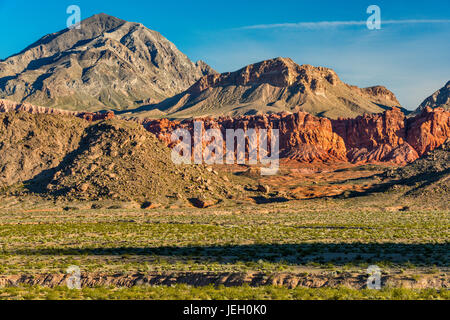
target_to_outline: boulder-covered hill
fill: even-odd
[[[445,109],[448,110],[450,109],[450,81],[448,81],[444,87],[434,93],[429,97],[422,102],[422,103],[416,111],[418,113],[427,108],[428,107],[432,108],[436,108],[440,107]]]
[[[218,74],[205,75],[192,86],[184,92],[153,106],[150,110],[163,112],[165,117],[176,118],[184,118],[210,116],[233,116],[277,113],[285,111],[292,112],[304,111],[311,114],[330,118],[347,117],[355,117],[366,113],[370,114],[382,112],[400,104],[393,93],[384,87],[378,86],[361,89],[355,86],[345,84],[332,69],[307,65],[299,65],[288,58],[276,58],[247,66],[235,72]]]
[[[118,201],[132,201],[140,204],[151,203],[164,204],[179,200],[187,205],[190,200],[198,199],[192,204],[201,206],[202,201],[216,201],[237,195],[243,191],[238,190],[223,176],[208,169],[204,166],[175,165],[172,161],[169,149],[165,146],[152,134],[136,123],[113,118],[91,122],[71,115],[57,114],[32,114],[22,111],[0,113],[0,193],[10,193],[20,195],[31,193],[51,197],[73,200],[89,200],[114,199]]]
[[[399,191],[408,196],[419,198],[426,203],[431,203],[435,206],[448,208],[450,201],[449,193],[450,189],[450,138],[439,147],[430,152],[421,158],[404,167],[388,171],[381,176],[384,178],[394,179],[391,189]]]
[[[203,62],[194,63],[158,32],[150,30],[141,24],[129,22],[104,14],[98,14],[81,22],[81,29],[67,29],[45,36],[19,53],[0,62],[0,97],[18,102],[27,102],[47,107],[55,107],[73,110],[94,111],[105,109],[115,109],[134,108],[146,104],[158,102],[184,91],[204,75],[216,72]]]

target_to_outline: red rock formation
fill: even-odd
[[[402,164],[411,162],[428,152],[443,144],[450,136],[450,112],[438,108],[433,111],[430,107],[414,117],[407,119],[403,113],[397,108],[394,108],[378,115],[367,115],[353,119],[344,119],[332,120],[334,132],[344,139],[348,151],[347,156],[348,160],[352,162],[391,162]]]
[[[33,105],[28,103],[18,103],[8,100],[0,99],[0,112],[20,111],[27,112],[33,114],[51,114],[72,115],[76,116],[80,113],[71,111],[43,107]]]
[[[339,161],[346,161],[346,152],[344,141],[339,136],[332,132],[332,125],[329,119],[315,117],[307,113],[301,112],[294,114],[283,114],[248,116],[233,118],[228,117],[215,119],[197,119],[197,121],[203,121],[205,130],[212,128],[220,128],[224,137],[226,136],[226,129],[242,129],[246,131],[249,129],[278,129],[280,136],[280,156],[284,158],[295,159],[303,162],[324,161],[322,162]],[[166,120],[153,120],[142,123],[151,132],[155,134],[168,145],[171,143],[170,138],[172,131],[177,128],[187,128],[193,136],[193,126],[194,120],[179,122],[173,122]]]
[[[332,120],[333,127],[333,131],[343,138],[348,151],[347,156],[348,160],[352,162],[380,162],[391,161],[405,163],[406,158],[412,159],[417,155],[411,154],[405,155],[404,157],[400,156],[402,150],[407,151],[412,149],[405,146],[398,150],[395,149],[405,144],[406,138],[406,128],[405,115],[397,107],[380,114],[359,116],[353,119],[344,119]]]
[[[450,136],[450,111],[447,111],[442,108],[433,109],[427,106],[421,113],[407,121],[407,134],[406,141],[417,151],[420,156],[428,152],[433,150],[443,144]]]
[[[280,135],[280,157],[294,159],[303,162],[310,162],[319,161],[323,162],[348,161],[353,163],[388,162],[399,164],[409,163],[444,143],[446,139],[450,138],[450,112],[439,108],[434,110],[429,108],[412,118],[407,119],[399,109],[394,108],[381,114],[359,116],[353,119],[344,119],[332,120],[317,117],[301,112],[293,114],[286,113],[271,115],[245,116],[234,118],[226,117],[215,119],[205,118],[196,120],[204,121],[205,129],[214,128],[220,128],[225,137],[225,129],[245,129],[254,128],[279,129]],[[192,134],[194,119],[182,122],[165,120],[149,120],[143,121],[143,125],[171,147],[174,143],[170,141],[170,134],[177,128],[187,128]]]
[[[108,111],[104,113],[95,113],[87,112],[78,114],[77,116],[90,122],[102,120],[106,120],[111,119],[115,117],[115,115],[113,111]]]
[[[110,119],[115,117],[114,112],[108,111],[104,113],[78,112],[52,108],[37,106],[27,103],[19,103],[7,100],[0,99],[0,112],[22,111],[33,114],[50,114],[67,115],[79,117],[84,119],[88,121],[94,121],[105,120]]]

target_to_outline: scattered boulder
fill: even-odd
[[[144,202],[141,206],[141,209],[145,209],[147,210],[154,209],[162,206],[160,204],[148,201]]]
[[[190,198],[189,200],[193,206],[194,206],[198,208],[207,208],[212,206],[216,204],[218,202],[213,200],[208,200],[204,198],[200,197],[198,198]]]
[[[266,194],[270,192],[270,187],[267,185],[259,184],[257,188],[258,193],[259,192],[266,193]]]

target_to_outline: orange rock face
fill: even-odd
[[[438,108],[434,109],[428,108],[414,117],[407,119],[403,113],[396,108],[387,111],[382,114],[361,116],[354,119],[344,119],[332,120],[334,132],[344,139],[347,150],[347,159],[351,162],[391,162],[399,164],[405,164],[413,161],[428,152],[443,144],[450,136],[449,123],[450,125],[450,112]]]
[[[344,139],[347,150],[347,159],[351,162],[357,163],[360,162],[387,162],[391,161],[399,163],[406,163],[406,158],[411,159],[418,157],[408,146],[403,146],[406,142],[406,125],[405,116],[397,107],[380,114],[359,116],[353,119],[344,119],[332,120],[333,129],[338,135]],[[403,155],[404,151],[408,153]]]
[[[279,129],[280,156],[283,158],[295,159],[303,162],[309,162],[320,161],[324,162],[337,161],[346,161],[346,151],[343,139],[332,131],[331,121],[327,119],[315,117],[307,113],[301,112],[294,114],[282,114],[249,116],[245,116],[234,118],[227,117],[215,119],[198,119],[194,121],[203,121],[205,130],[213,128],[219,128],[225,138],[227,129],[243,129],[245,133],[249,129],[266,129],[270,132],[271,129]],[[194,120],[179,122],[173,122],[166,120],[150,120],[143,123],[147,130],[155,134],[169,146],[171,143],[170,139],[172,131],[178,128],[184,128],[190,131],[193,137]]]
[[[388,162],[399,164],[409,163],[444,143],[450,136],[450,112],[438,108],[434,110],[428,108],[418,115],[408,119],[397,107],[380,114],[366,115],[351,119],[344,119],[332,120],[316,117],[304,112],[289,114],[284,113],[272,115],[244,116],[235,118],[226,117],[215,119],[196,119],[204,122],[204,129],[220,128],[224,137],[226,129],[241,129],[245,131],[252,128],[261,129],[278,129],[280,134],[280,157],[305,162],[340,162],[365,163]],[[178,128],[184,128],[193,133],[193,119],[181,122],[165,120],[147,120],[142,123],[149,131],[155,134],[169,146],[174,144],[170,139],[171,133]]]
[[[105,113],[94,113],[88,112],[77,114],[77,116],[90,122],[102,120],[106,120],[114,118],[115,116],[114,112],[110,111],[109,111]]]
[[[406,141],[417,151],[420,156],[440,146],[450,137],[450,111],[446,111],[442,108],[430,109],[432,108],[426,107],[420,114],[413,118],[407,120],[407,125],[408,129]]]

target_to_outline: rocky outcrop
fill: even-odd
[[[50,169],[58,166],[68,154],[76,150],[80,142],[83,132],[88,124],[88,122],[75,117],[58,114],[31,114],[29,109],[25,112],[16,112],[0,113],[0,188],[5,187],[21,182],[26,181],[34,177],[45,179]]]
[[[18,103],[8,100],[0,99],[0,113],[15,111],[21,111],[33,114],[50,114],[67,115],[71,115],[76,116],[81,113],[71,111],[52,108],[48,108],[34,105],[27,103]]]
[[[68,116],[75,116],[86,120],[91,122],[93,121],[106,120],[111,119],[115,117],[114,112],[111,111],[94,113],[90,112],[78,112],[59,109],[37,106],[27,103],[18,103],[8,100],[0,99],[0,113],[3,113],[15,111],[24,112],[32,114],[48,114]]]
[[[425,108],[420,114],[407,120],[407,142],[421,155],[433,150],[443,144],[450,136],[450,111],[439,108],[433,109],[429,108]]]
[[[383,86],[372,86],[374,87],[370,87],[361,89],[362,92],[366,94],[373,95],[371,96],[378,97],[381,101],[384,100],[389,100],[393,101],[398,102],[394,94],[385,87]]]
[[[65,30],[45,36],[19,53],[0,62],[0,98],[46,106],[73,110],[96,111],[108,109],[120,110],[138,107],[149,102],[156,103],[181,92],[188,88],[204,75],[214,71],[203,62],[194,63],[158,32],[148,29],[141,24],[129,22],[104,14],[98,14],[81,22],[81,29]]]
[[[203,77],[187,91],[193,93],[199,93],[209,88],[229,86],[250,86],[264,84],[268,84],[275,87],[287,87],[293,85],[301,75],[301,73],[297,68],[298,66],[290,59],[279,58],[277,59],[264,61],[256,64],[249,65],[236,72],[212,75]]]
[[[210,75],[218,74],[218,72],[216,71],[210,66],[205,62],[201,60],[200,60],[196,62],[196,66],[201,70],[203,76]]]
[[[448,207],[450,203],[450,199],[448,195],[450,191],[450,138],[439,147],[427,153],[419,159],[403,167],[386,171],[379,176],[384,180],[387,179],[393,182],[388,182],[389,190],[400,192],[405,196],[409,196],[421,199],[422,203],[433,202],[435,207],[437,201],[443,205]],[[396,185],[403,185],[400,190],[396,190]]]
[[[245,133],[249,129],[278,129],[280,134],[280,157],[293,159],[305,162],[321,161],[325,162],[336,161],[346,161],[345,145],[343,139],[332,131],[332,125],[330,119],[315,117],[307,113],[300,112],[293,114],[280,114],[253,116],[243,116],[234,118],[228,117],[224,117],[216,119],[206,118],[180,122],[176,121],[162,120],[148,120],[142,122],[146,129],[155,134],[169,145],[173,144],[170,140],[171,134],[175,129],[184,128],[188,130],[193,138],[194,126],[194,121],[203,121],[204,129],[219,128],[225,138],[227,129],[243,129]]]
[[[392,162],[402,164],[411,162],[415,160],[419,157],[441,145],[450,137],[450,132],[449,128],[450,122],[450,112],[444,110],[440,108],[433,110],[429,107],[415,117],[407,118],[397,107],[387,111],[382,114],[361,116],[354,119],[343,119],[333,120],[333,129],[338,135],[344,139],[347,150],[347,157],[350,162]]]
[[[269,115],[230,117],[223,117],[215,119],[207,118],[199,119],[195,121],[203,121],[205,129],[220,128],[225,137],[225,129],[242,129],[246,130],[250,128],[265,129],[279,129],[280,137],[280,157],[305,162],[327,162],[346,161],[354,163],[383,162],[390,162],[398,164],[410,163],[426,153],[443,144],[450,136],[450,112],[440,109],[425,109],[422,113],[411,118],[407,118],[400,109],[394,108],[381,114],[366,115],[351,119],[342,118],[335,120],[316,117],[304,112],[289,114],[285,113]],[[171,134],[176,128],[187,128],[192,134],[195,120],[173,121],[165,120],[146,120],[141,123],[167,144],[173,146],[170,140]]]
[[[130,287],[147,285],[156,286],[173,286],[179,284],[185,284],[197,287],[209,285],[231,287],[246,285],[253,287],[266,286],[286,287],[292,289],[297,287],[316,288],[340,288],[344,287],[358,289],[363,289],[367,287],[367,274],[344,272],[337,275],[333,272],[313,273],[290,273],[286,272],[278,273],[250,272],[235,273],[223,272],[219,273],[209,272],[148,272],[144,273],[122,274],[86,273],[80,274],[80,286],[84,288],[95,287]],[[420,280],[408,274],[399,275],[391,274],[382,276],[381,281],[382,285],[391,288],[434,289],[449,288],[449,277],[437,274],[429,275],[421,275]],[[24,286],[61,287],[66,286],[71,275],[65,274],[47,274],[19,275],[0,275],[0,288]]]
[[[115,116],[114,112],[110,111],[108,111],[104,113],[93,113],[89,112],[79,113],[77,116],[81,118],[90,122],[98,121],[103,120],[109,120],[115,118]]]
[[[276,58],[249,65],[235,72],[205,75],[187,90],[152,107],[172,118],[185,118],[211,116],[215,117],[279,113],[284,111],[293,112],[301,111],[330,118],[345,117],[354,117],[367,113],[371,114],[383,112],[386,107],[401,106],[394,94],[382,86],[377,86],[363,89],[345,84],[332,69],[307,65],[299,65],[288,58]]]
[[[343,138],[347,149],[347,159],[352,162],[381,162],[390,161],[402,163],[415,160],[418,156],[417,152],[406,143],[407,132],[405,115],[399,109],[395,108],[381,114],[360,116],[353,119],[340,119],[332,121],[333,129],[339,136]]]
[[[150,201],[152,206],[176,203],[182,206],[190,205],[189,199],[194,198],[203,199],[205,208],[227,197],[236,197],[238,190],[224,176],[208,170],[203,166],[176,165],[171,161],[170,150],[154,136],[137,123],[118,119],[110,119],[91,123],[77,117],[45,114],[33,114],[20,112],[0,113],[0,190],[18,194],[35,193],[53,197],[74,200],[96,200],[107,199],[144,204]]]

